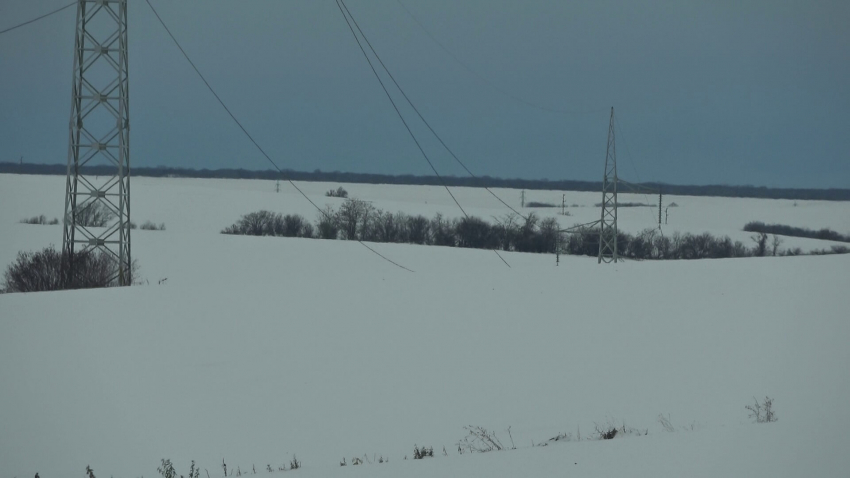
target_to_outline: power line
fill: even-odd
[[[642,182],[636,167],[634,159],[630,152],[630,149],[626,140],[622,132],[622,127],[618,119],[615,118],[615,126],[619,131],[621,139],[625,147],[627,155],[629,158],[629,162],[634,172],[639,183]],[[648,198],[646,194],[646,190],[652,191],[653,193],[658,192],[660,193],[660,189],[656,191],[650,188],[644,186],[636,187],[638,186],[625,181],[619,180],[636,189],[643,189],[642,193],[644,200],[648,201]],[[650,213],[653,217],[653,223],[656,220],[654,214]],[[661,226],[659,221],[659,230]]]
[[[465,211],[446,184],[442,177],[436,169],[401,113],[383,81],[374,66],[353,28],[349,19],[350,13],[342,0],[337,0],[337,4],[343,16],[364,56],[401,121],[429,166],[463,214],[468,217]],[[365,36],[358,26],[358,30],[368,43]],[[352,15],[350,20],[356,24]],[[372,50],[376,57],[380,60],[372,48]],[[384,65],[385,71],[389,72]],[[348,12],[348,17],[345,13]]]
[[[392,74],[383,62],[361,29],[346,5],[342,4],[354,24],[381,65],[402,95],[421,120],[443,147],[462,168],[473,178],[479,179],[457,156],[449,147],[437,133],[430,124],[423,116],[398,83]],[[484,185],[485,190],[501,203],[513,212],[527,220],[526,216],[516,210],[504,201],[491,190]]]
[[[64,6],[52,11],[48,13],[33,19],[19,24],[0,31],[0,34],[3,34],[29,24],[45,18],[68,8],[79,3],[75,1]]]
[[[395,0],[431,40],[468,72],[482,82],[503,95],[527,106],[540,110],[555,113],[578,115],[594,113],[607,110],[607,108],[595,108],[579,111],[561,109],[544,106],[528,101],[500,87],[489,80],[483,75],[473,69],[450,50],[441,42],[435,38],[425,26],[420,21],[400,0]]]
[[[204,83],[220,104],[247,137],[275,169],[284,177],[284,172],[265,151],[251,135],[226,105],[194,63],[172,33],[149,0],[146,1],[158,20],[186,59]],[[290,179],[283,177],[294,188],[321,214],[327,218],[331,219],[326,212],[317,205]],[[410,272],[414,271],[389,259],[376,251],[360,240],[356,241],[373,253],[390,263],[400,268]]]
[[[450,196],[466,218],[469,219],[468,215],[450,190],[442,177],[438,172],[417,139],[389,92],[387,88],[374,66],[353,28],[351,24],[353,22],[359,32],[385,71],[392,80],[395,85],[410,105],[446,149],[451,152],[442,140],[419,112],[394,78],[377,53],[359,26],[343,0],[337,0],[337,4],[346,22],[363,54],[385,93],[390,101],[395,111],[423,156]],[[506,260],[502,257],[496,249],[493,249],[494,253],[499,257],[506,266],[510,267]],[[451,154],[463,167],[463,163],[452,153]],[[507,205],[487,188],[486,189],[504,204]],[[464,166],[471,175],[472,173]],[[351,22],[348,21],[350,16]]]

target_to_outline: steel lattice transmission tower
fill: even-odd
[[[66,282],[74,277],[74,256],[84,252],[108,252],[115,260],[116,266],[113,279],[120,285],[129,285],[132,281],[130,229],[130,186],[127,0],[79,0],[77,8],[74,51],[72,100],[64,218],[63,251],[67,259],[63,276]],[[91,216],[111,216],[105,227],[96,226]],[[98,167],[97,175],[84,173],[84,167]]]
[[[600,224],[598,263],[603,263],[618,262],[617,238],[618,233],[617,224],[617,186],[618,182],[616,156],[614,122],[614,110],[612,106],[611,111],[605,165],[605,173],[602,185],[602,208]]]

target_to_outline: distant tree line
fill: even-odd
[[[744,227],[744,231],[755,232],[788,236],[809,238],[842,242],[850,242],[850,235],[843,235],[835,231],[828,228],[823,228],[818,230],[777,224],[767,224],[757,221],[748,222]]]
[[[755,247],[751,248],[739,241],[733,241],[728,236],[716,237],[707,232],[702,234],[680,233],[665,235],[657,228],[648,228],[634,236],[619,230],[617,238],[618,255],[625,258],[666,260],[671,259],[701,259],[763,256],[768,255],[768,247],[767,236],[759,237]],[[599,229],[587,227],[577,229],[567,237],[562,246],[562,252],[573,255],[597,256],[599,249]]]
[[[440,214],[430,218],[398,212],[384,211],[363,200],[348,198],[336,211],[328,205],[312,224],[300,215],[274,213],[269,211],[259,211],[243,215],[237,222],[221,231],[225,234],[352,240],[489,249],[524,252],[555,253],[559,227],[556,218],[541,219],[533,213],[523,218],[514,214],[498,218],[495,225],[475,216],[449,219]]]
[[[451,219],[438,214],[431,218],[399,212],[384,211],[363,200],[348,198],[336,211],[328,205],[312,224],[300,215],[259,211],[243,215],[237,222],[221,231],[225,234],[355,240],[374,242],[403,243],[538,253],[561,253],[575,255],[597,256],[599,249],[599,229],[589,227],[573,229],[570,234],[562,233],[556,218],[541,219],[533,213],[524,217],[514,214],[494,218],[492,223],[473,216]],[[617,240],[618,254],[625,258],[642,260],[697,259],[789,255],[803,254],[800,249],[780,250],[781,239],[774,234],[772,241],[766,233],[760,232],[751,237],[752,245],[734,241],[727,236],[719,237],[709,234],[674,233],[666,236],[658,229],[647,229],[635,235],[619,231]],[[848,248],[835,247],[812,252],[818,254],[846,253]]]
[[[289,180],[298,181],[417,185],[443,185],[471,187],[491,187],[538,190],[579,191],[601,191],[601,183],[596,181],[586,181],[534,179],[507,179],[488,176],[470,177],[443,176],[442,180],[435,176],[397,175],[339,172],[325,172],[317,169],[312,172],[284,170],[283,174],[273,170],[215,169],[216,170],[161,167],[134,167],[133,175],[151,177],[226,178],[238,179]],[[662,191],[670,195],[765,198],[772,199],[825,200],[838,201],[850,200],[850,189],[815,189],[771,188],[748,185],[737,186],[727,185],[678,185],[651,182],[638,184],[645,188]],[[62,164],[39,164],[0,162],[0,173],[55,175],[65,175],[68,167]],[[83,173],[91,175],[114,175],[114,168],[106,166],[88,166],[81,169]]]

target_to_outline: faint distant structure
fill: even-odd
[[[598,263],[618,262],[617,237],[617,185],[618,181],[617,170],[614,124],[614,110],[612,106],[610,118],[608,138],[606,151],[605,170],[602,186],[602,208],[599,226],[599,244]]]
[[[69,260],[64,262],[63,278],[67,281],[74,276],[74,254],[94,250],[105,251],[113,256],[117,265],[114,278],[120,286],[131,284],[129,117],[128,71],[127,0],[78,0],[77,7],[74,49],[72,99],[64,217],[63,252]],[[118,220],[104,227],[89,227],[84,219],[87,209],[107,208]],[[114,174],[94,177],[84,174],[84,166],[114,166]]]

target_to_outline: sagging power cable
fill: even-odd
[[[30,20],[2,30],[0,30],[0,35],[11,31],[23,26],[33,23],[37,21],[48,17],[52,15],[68,8],[78,3],[76,0],[66,5],[36,18]]]
[[[603,111],[607,111],[607,107],[594,108],[582,110],[571,110],[549,107],[537,104],[524,99],[500,87],[491,81],[485,76],[479,73],[463,61],[434,36],[414,14],[410,9],[401,2],[401,0],[396,1],[429,38],[449,56],[465,69],[469,73],[483,83],[487,85],[494,90],[511,99],[532,108],[553,113],[576,115],[584,115]]]
[[[625,147],[626,152],[629,159],[629,162],[634,172],[639,184],[642,183],[640,175],[637,170],[633,156],[631,155],[629,147],[622,130],[621,124],[616,117],[614,120],[615,127],[618,131],[618,134]],[[650,192],[654,194],[660,194],[661,192],[660,187],[657,189],[630,183],[619,178],[619,181],[636,190],[639,190],[643,196],[645,201],[649,204],[649,199],[646,192]],[[656,220],[655,216],[650,209],[650,214],[653,218],[653,224]],[[661,224],[659,220],[658,225],[658,229],[661,230]]]
[[[395,80],[380,58],[370,44],[348,9],[343,0],[336,0],[338,6],[361,51],[401,121],[429,166],[460,210],[466,219],[470,218],[450,189],[443,178],[436,169],[402,114],[392,96],[377,71],[352,25],[353,22],[357,29],[383,68],[399,90],[414,110],[416,110],[412,103]],[[493,251],[506,266],[511,267],[497,250],[493,248]],[[427,124],[420,114],[420,118]]]
[[[459,165],[472,177],[476,179],[481,179],[476,175],[466,166],[443,140],[440,136],[433,128],[420,112],[418,108],[414,104],[398,83],[392,74],[383,62],[366,36],[343,1],[339,0],[338,4],[339,6],[340,1],[360,34],[382,67],[399,91],[416,114],[442,146]],[[497,195],[489,188],[487,186],[483,186],[485,190],[506,207],[516,214],[528,221],[528,218],[508,204]],[[368,62],[369,59],[364,50],[364,52]],[[357,39],[357,35],[355,33],[355,39]],[[432,165],[432,170],[434,169]],[[349,26],[351,28],[350,23]]]
[[[299,193],[321,214],[329,220],[334,221],[331,217],[312,200],[290,179],[286,177],[283,171],[252,136],[227,106],[194,63],[180,44],[158,13],[149,0],[145,0],[158,20],[185,58],[219,103],[245,135],[265,158],[294,189]],[[410,272],[414,271],[386,257],[367,245],[362,240],[357,240],[358,243],[379,257],[392,264],[400,268]]]

